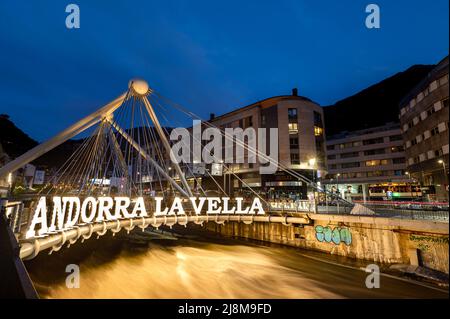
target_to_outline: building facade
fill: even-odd
[[[338,190],[342,197],[352,200],[356,199],[371,200],[389,199],[393,197],[398,199],[415,197],[420,195],[410,179],[406,172],[406,161],[400,125],[396,123],[389,123],[383,126],[351,132],[343,132],[327,138],[327,147],[328,175],[325,181],[327,190],[335,192]]]
[[[312,180],[318,181],[318,178],[325,176],[326,172],[325,141],[325,132],[322,109],[319,105],[307,98],[298,96],[297,90],[293,89],[292,95],[278,96],[266,99],[238,109],[220,116],[211,118],[209,123],[223,130],[227,128],[240,128],[245,129],[253,126],[259,140],[258,128],[265,129],[267,138],[271,128],[278,128],[278,158],[279,166],[277,171],[273,174],[260,174],[260,162],[248,163],[246,153],[244,163],[232,163],[223,168],[222,176],[214,176],[214,181],[206,176],[202,177],[202,184],[205,189],[212,189],[217,188],[214,184],[222,185],[227,193],[236,196],[246,192],[256,191],[271,199],[287,198],[298,199],[307,199],[308,185],[285,171],[292,170]],[[266,150],[271,148],[267,145]]]
[[[411,176],[419,181],[423,189],[427,191],[429,200],[448,201],[448,171],[449,149],[449,137],[448,132],[449,122],[449,77],[448,56],[435,67],[431,73],[400,102],[400,119],[405,147],[407,163],[407,169]]]

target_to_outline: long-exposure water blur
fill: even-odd
[[[365,284],[367,275],[364,271],[329,262],[324,255],[288,247],[273,246],[268,247],[261,244],[228,240],[208,242],[197,239],[180,239],[175,241],[171,240],[152,241],[143,246],[129,245],[114,245],[115,249],[101,249],[101,244],[78,260],[71,259],[71,255],[56,255],[40,257],[27,264],[32,278],[39,293],[42,298],[448,298],[448,294],[441,290],[430,288],[403,280],[382,276],[379,289],[368,289]],[[71,262],[80,266],[80,288],[67,288],[65,266]],[[42,267],[46,262],[46,258],[52,258],[53,263],[47,267]],[[118,241],[110,240],[103,243],[111,245]]]

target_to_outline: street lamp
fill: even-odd
[[[439,161],[438,159],[438,163],[442,165],[444,173],[445,178],[445,182],[448,187],[449,182],[448,184],[448,178],[446,170],[445,163],[441,158]],[[444,191],[446,191],[445,186],[444,187]],[[448,197],[447,195],[447,199],[448,201]]]
[[[315,169],[314,169],[316,162],[316,158],[310,158],[308,162],[310,167],[312,167],[313,173],[313,183],[315,183]]]
[[[337,192],[339,195],[340,198],[339,183],[339,178],[341,174],[339,173],[337,174],[336,175],[336,184]]]
[[[339,203],[340,194],[339,187],[339,181],[340,173],[339,173],[337,174],[336,175],[336,180],[337,196],[338,196],[337,201],[337,207],[338,215],[340,210]]]
[[[309,166],[313,167],[312,168],[313,178],[312,176],[313,188],[313,195],[315,211],[317,214],[317,207],[315,191],[315,186],[314,188],[315,180],[315,169],[314,167],[316,163],[316,158],[312,158],[308,160]]]
[[[411,195],[413,198],[413,199],[417,197],[418,197],[416,192],[416,188],[414,185],[414,190],[413,192],[413,187],[412,183],[416,183],[415,182],[414,178],[413,180],[409,171],[405,171],[405,175],[409,176],[408,177],[410,188]]]
[[[223,190],[225,194],[225,196],[227,196],[226,193],[227,193],[225,189],[226,189],[226,180],[225,169],[225,165],[223,163],[225,162],[222,160],[220,160],[220,162],[222,170],[223,186]]]

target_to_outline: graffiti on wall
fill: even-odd
[[[352,244],[352,236],[350,230],[351,229],[338,227],[332,228],[328,226],[321,226],[319,225],[315,227],[315,233],[316,239],[320,242],[333,243],[337,245],[343,243],[348,246]]]
[[[449,244],[449,237],[447,236],[426,236],[410,234],[409,239],[412,241],[417,242],[421,242],[425,241],[427,242],[436,243]]]
[[[409,239],[412,241],[417,243],[417,248],[421,250],[426,252],[430,250],[430,245],[435,244],[449,244],[449,237],[447,236],[424,236],[420,235],[410,234]]]

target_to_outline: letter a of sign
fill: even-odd
[[[70,29],[79,29],[80,27],[80,10],[78,5],[74,4],[70,4],[66,6],[65,12],[70,14],[66,17],[65,23],[67,28]]]
[[[368,4],[366,8],[366,13],[370,13],[366,18],[365,22],[366,26],[369,30],[374,28],[379,29],[380,27],[380,9],[378,5],[374,4]]]

